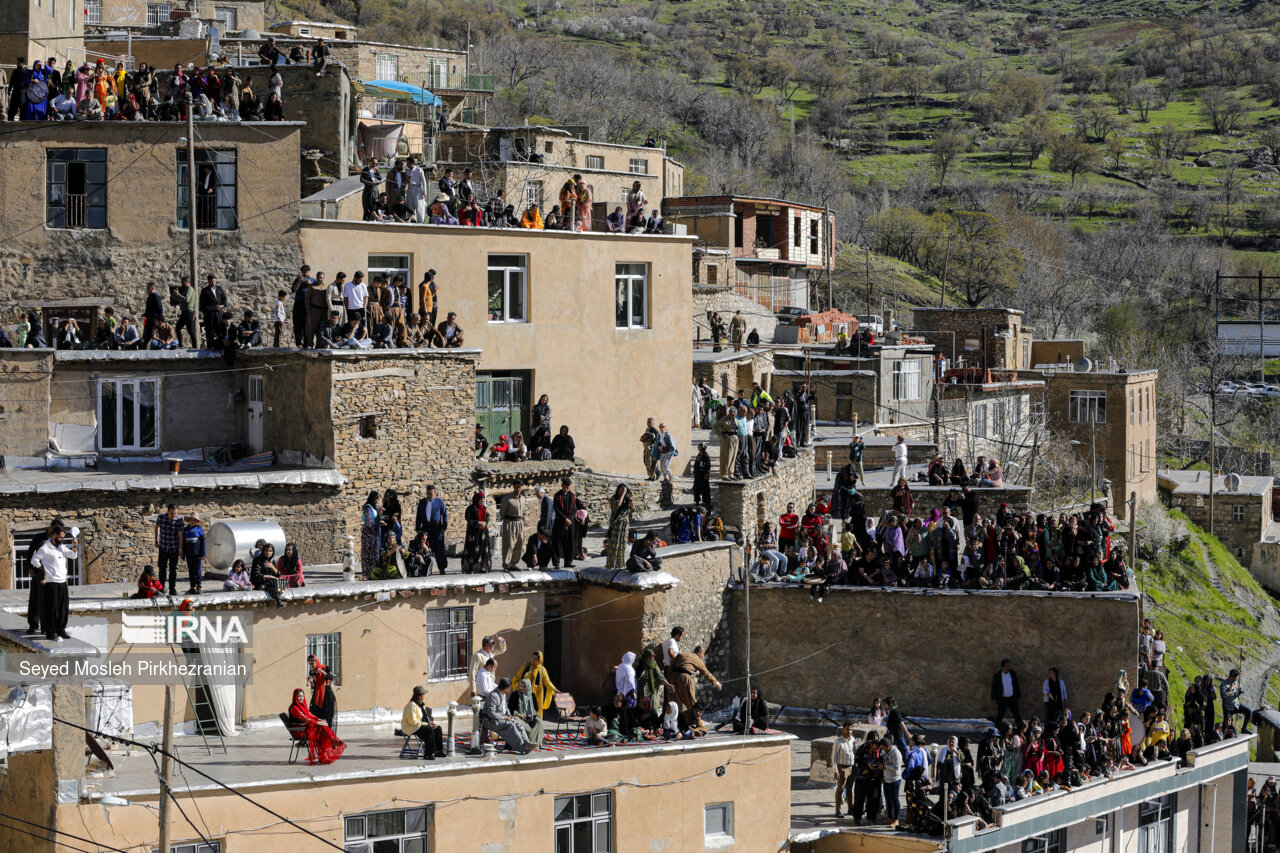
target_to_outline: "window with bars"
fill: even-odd
[[[344,850],[348,853],[430,853],[428,830],[429,818],[427,808],[414,808],[353,815],[344,817]]]
[[[158,448],[158,379],[99,379],[97,387],[98,446],[101,451],[128,451],[153,450]]]
[[[906,401],[917,400],[921,399],[920,380],[921,373],[919,360],[903,359],[905,360],[894,360],[892,368],[892,392],[894,401]]]
[[[197,149],[194,156],[196,168],[196,224],[198,229],[235,230],[238,226],[236,209],[237,193],[237,151],[231,150]],[[177,151],[177,206],[178,228],[189,228],[187,155],[184,148]]]
[[[391,54],[378,54],[375,61],[376,71],[376,79],[398,81],[399,79],[399,56]]]
[[[106,229],[106,149],[87,149],[64,148],[46,150],[47,173],[46,222],[49,228],[83,228]]]
[[[641,263],[617,263],[615,271],[616,299],[616,327],[622,329],[628,328],[637,329],[647,328],[648,274],[648,265]]]
[[[603,170],[604,168],[604,160],[603,156],[593,155],[588,155],[586,158],[586,169]]]
[[[329,673],[331,682],[335,685],[341,684],[341,633],[334,633],[307,635],[305,642],[306,656],[314,655]]]
[[[974,438],[986,438],[988,431],[988,407],[984,404],[976,404],[971,408],[972,432]]]
[[[102,0],[85,0],[85,24],[97,25],[102,23]]]
[[[428,677],[432,680],[467,678],[472,634],[472,608],[467,607],[431,609],[427,611],[427,637]]]
[[[23,590],[30,589],[29,565],[27,553],[33,542],[45,539],[46,529],[30,531],[11,531],[13,578],[13,589]],[[69,586],[83,584],[80,559],[74,559],[67,562]]]
[[[238,30],[238,10],[233,7],[215,7],[215,18],[219,21],[222,26],[222,35]]]
[[[526,190],[527,196],[527,205],[541,208],[544,198],[544,181],[530,181],[527,186]]]
[[[156,27],[169,22],[171,18],[172,4],[164,3],[148,3],[146,14],[146,27]]]
[[[610,792],[596,793],[554,798],[554,808],[555,853],[612,853],[612,796]]]
[[[526,306],[527,302],[527,257],[522,255],[490,255],[488,261],[488,322],[525,322],[527,318]]]
[[[704,834],[707,841],[729,838],[734,836],[733,821],[733,802],[708,804],[704,808]]]
[[[1106,420],[1106,391],[1074,390],[1069,392],[1068,420],[1072,423],[1091,423],[1104,424]]]
[[[1170,794],[1157,800],[1144,802],[1139,805],[1139,832],[1137,853],[1170,853],[1173,849],[1173,815],[1176,808],[1176,794]]]

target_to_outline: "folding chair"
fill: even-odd
[[[577,714],[576,702],[571,694],[567,692],[559,692],[554,695],[553,703],[558,713],[558,722],[557,733],[562,732],[564,725],[575,724],[575,731],[579,729],[588,717],[583,714]]]
[[[399,754],[399,759],[416,759],[420,757],[423,744],[420,742],[418,746],[411,746],[410,743],[413,738],[413,734],[405,734],[401,729],[397,728],[393,731],[395,736],[404,738]]]
[[[288,761],[291,764],[296,762],[297,758],[307,747],[307,742],[305,736],[305,729],[298,727],[286,713],[279,713],[280,718],[291,738],[291,749]]]

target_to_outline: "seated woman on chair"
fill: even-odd
[[[325,722],[316,716],[308,709],[305,691],[300,688],[293,692],[293,701],[288,710],[291,728],[306,742],[308,751],[308,764],[331,764],[345,752],[346,744],[337,737]]]

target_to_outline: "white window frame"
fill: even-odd
[[[704,838],[707,843],[734,838],[734,802],[721,802],[719,803],[710,803],[704,806]],[[712,815],[717,812],[721,812],[725,816],[717,822],[722,824],[723,829],[712,831],[709,824]]]
[[[650,278],[648,263],[618,262],[615,266],[615,328],[620,329],[649,329]],[[637,288],[641,289],[640,297],[641,311],[638,319],[633,309]],[[617,304],[619,297],[623,300],[621,305]],[[622,310],[622,316],[618,317],[618,309]]]
[[[215,840],[210,844],[200,841],[198,842],[186,842],[171,844],[170,849],[171,853],[221,853],[221,842]],[[152,853],[158,853],[153,847]]]
[[[603,155],[586,155],[585,159],[586,163],[585,168],[588,169],[602,171],[605,169]]]
[[[502,279],[502,298],[498,316],[494,316],[492,300],[492,293],[489,293],[488,314],[488,323],[527,323],[529,312],[529,256],[517,254],[489,254],[488,259],[488,273],[491,280],[495,272],[500,274]],[[519,291],[521,311],[517,315],[512,309],[514,301],[512,295]],[[508,262],[512,259],[519,259],[519,265],[514,265]],[[505,259],[506,262],[494,262],[498,259]],[[492,280],[487,284],[492,289]],[[515,273],[519,273],[517,283]]]
[[[1066,829],[1057,829],[1045,835],[1026,839],[1021,843],[1021,853],[1062,853],[1066,848]]]
[[[553,802],[553,845],[557,853],[607,853],[615,850],[613,824],[614,813],[612,791],[599,791],[583,794],[555,798]],[[591,823],[593,827],[590,848],[580,851],[573,844],[573,827],[584,823]],[[578,808],[584,798],[587,802],[589,814],[578,814]],[[574,814],[570,817],[562,817],[561,813],[567,805]],[[559,843],[562,837],[569,838],[566,846]]]
[[[342,666],[341,631],[322,634],[307,634],[305,640],[305,656],[315,656],[329,673],[331,683],[336,686],[341,684]]]
[[[431,850],[429,833],[432,821],[431,810],[426,807],[360,813],[343,816],[344,850],[348,853],[371,853],[375,842],[397,841],[396,849],[401,851],[412,849],[404,843],[422,841],[413,847],[426,853]],[[402,815],[402,831],[369,836],[370,829],[377,831],[372,824],[394,818],[398,814]]]
[[[400,81],[399,63],[400,55],[388,53],[379,53],[375,55],[375,79],[387,79]],[[385,76],[382,68],[389,68],[392,72],[391,76]]]
[[[374,99],[372,112],[375,119],[386,121],[394,121],[396,118],[396,102],[391,100],[378,98],[380,99]]]
[[[100,452],[138,452],[159,450],[161,442],[161,394],[160,379],[156,377],[102,377],[97,380],[95,388],[97,427],[95,431],[95,444]],[[154,444],[142,444],[138,442],[141,432],[141,409],[135,405],[133,420],[134,443],[128,444],[119,443],[124,433],[123,407],[116,405],[116,444],[107,447],[103,441],[103,388],[108,385],[114,385],[116,389],[117,399],[122,398],[124,387],[134,385],[135,401],[138,394],[147,383],[154,387]]]
[[[17,530],[10,530],[10,540],[12,544],[11,564],[12,568],[12,590],[30,590],[30,581],[25,560],[25,553],[34,537],[44,537],[48,528],[37,529]],[[68,586],[80,586],[83,582],[80,558],[67,561]]]
[[[1086,424],[1095,423],[1092,419],[1096,416],[1096,423],[1100,425],[1106,424],[1106,413],[1107,391],[1081,389],[1069,391],[1068,410],[1068,422],[1073,423],[1081,423]]]
[[[526,210],[528,206],[536,206],[541,209],[545,196],[545,187],[544,182],[540,180],[529,181],[526,188],[527,201]]]
[[[85,0],[85,23],[89,25],[100,25],[102,22],[102,0]]]
[[[148,3],[146,9],[146,27],[157,27],[170,21],[173,8],[173,3]]]
[[[633,174],[642,175],[648,175],[647,166],[648,168],[648,160],[645,158],[629,158],[628,171]]]
[[[411,267],[411,255],[389,254],[368,254],[366,267],[367,275],[367,280],[371,282],[379,275],[384,276],[388,285],[396,276],[403,276],[406,289],[412,288]],[[383,265],[378,266],[373,264],[374,258],[383,259],[399,259],[403,263],[394,267]]]
[[[986,439],[987,437],[988,415],[987,406],[984,404],[974,404],[971,409],[972,428],[973,438]]]
[[[920,361],[916,359],[898,359],[893,361],[892,368],[892,401],[917,401],[921,399],[921,376]]]
[[[448,608],[431,608],[426,611],[426,620],[428,680],[433,682],[468,679],[473,629],[473,615],[471,607],[452,607]],[[459,650],[458,665],[449,664],[449,655]],[[439,656],[441,665],[437,665],[435,656]]]
[[[311,27],[298,27],[298,37],[311,37]]]
[[[1173,822],[1177,809],[1176,793],[1158,799],[1139,804],[1137,849],[1135,853],[1172,853],[1174,848],[1173,833]]]
[[[238,31],[238,9],[234,7],[222,6],[215,6],[215,19],[219,21],[224,28],[223,36],[233,31]]]

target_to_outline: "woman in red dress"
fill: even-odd
[[[305,691],[297,688],[293,695],[293,701],[288,710],[288,715],[299,730],[303,730],[303,736],[308,746],[308,764],[331,764],[345,752],[346,744],[336,736],[325,722],[316,716],[308,709]]]
[[[1045,745],[1041,737],[1041,730],[1038,726],[1032,729],[1027,743],[1023,749],[1023,767],[1032,771],[1037,778],[1045,769],[1044,763],[1045,755]]]

